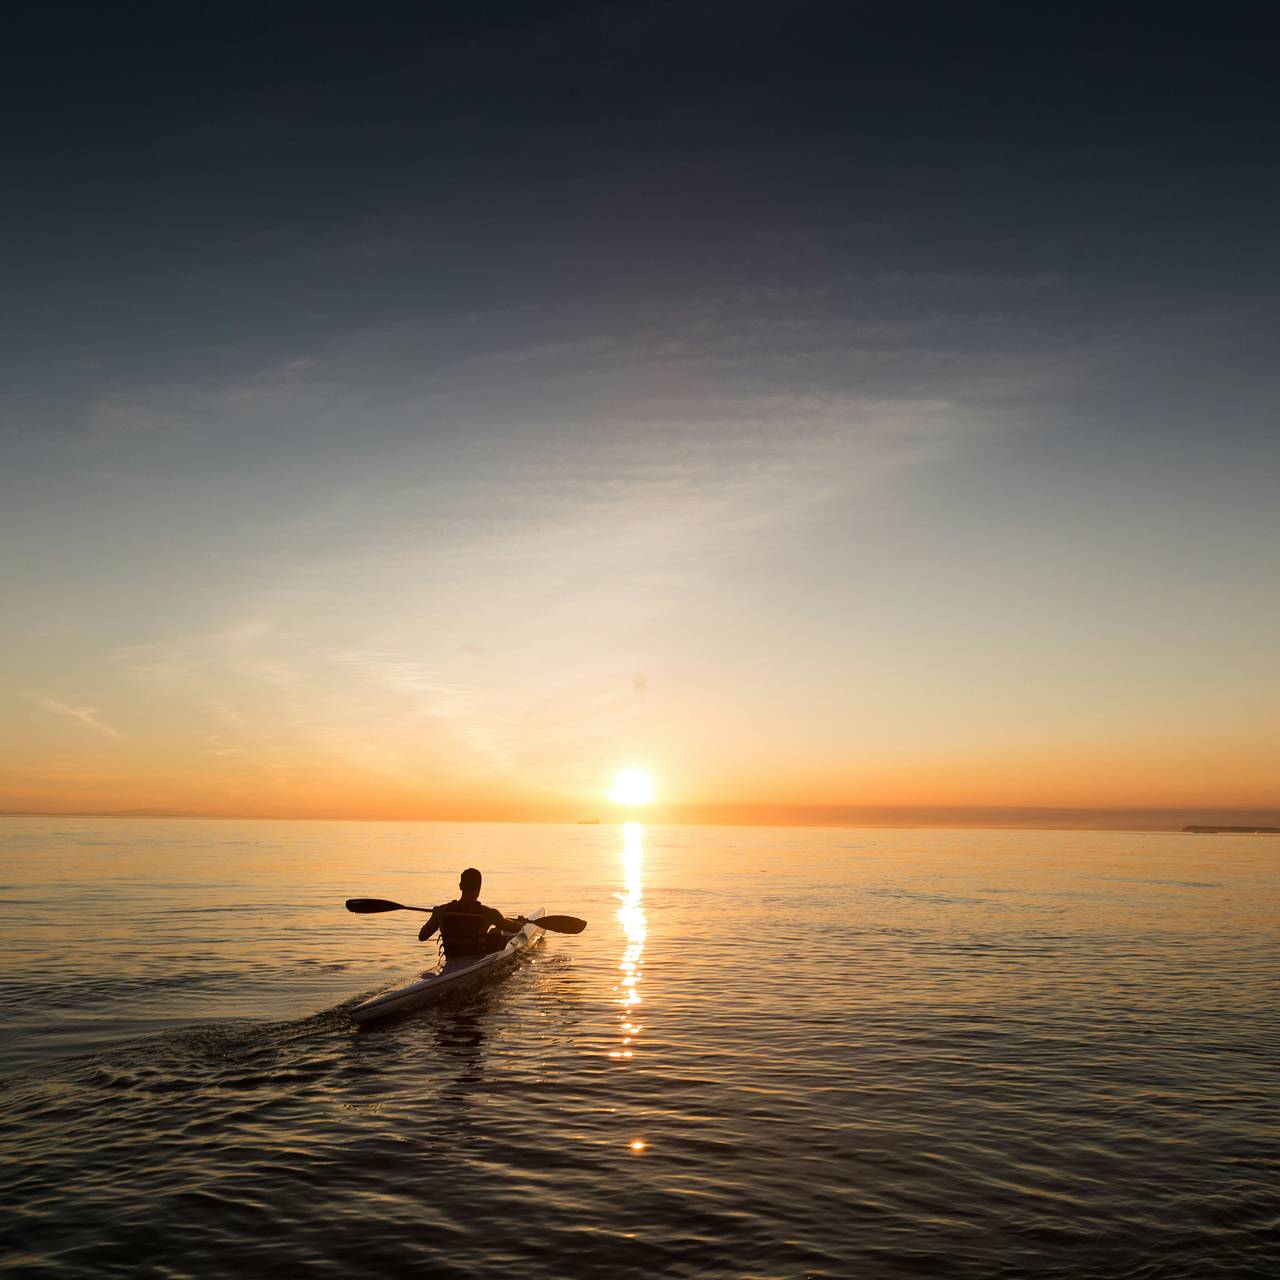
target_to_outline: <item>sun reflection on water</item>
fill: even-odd
[[[619,964],[620,980],[614,988],[620,1008],[619,1019],[622,1045],[608,1054],[612,1059],[628,1059],[634,1056],[636,1040],[642,1028],[638,1020],[638,1007],[643,1001],[638,989],[643,976],[641,963],[647,931],[647,922],[643,907],[643,825],[638,822],[630,822],[624,825],[624,842],[622,854],[623,885],[617,917],[623,928],[626,944]]]

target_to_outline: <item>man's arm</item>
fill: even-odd
[[[492,909],[492,914],[490,918],[490,923],[497,926],[505,932],[510,933],[518,932],[527,923],[526,918],[522,916],[511,919],[504,917],[497,909]]]
[[[439,929],[440,925],[438,909],[433,909],[432,913],[424,924],[420,930],[418,937],[419,941],[426,941]]]

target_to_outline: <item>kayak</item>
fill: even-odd
[[[509,936],[504,950],[477,957],[466,957],[445,962],[440,969],[426,974],[415,982],[381,992],[353,1008],[350,1015],[357,1024],[363,1025],[426,1006],[461,991],[473,989],[512,967],[520,953],[528,948],[542,932],[532,923],[528,923],[519,932]],[[539,908],[526,916],[531,922],[546,915],[544,908]]]

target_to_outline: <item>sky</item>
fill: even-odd
[[[6,619],[0,661],[0,809],[331,817],[568,818],[610,814],[603,792],[624,765],[650,769],[666,812],[809,817],[861,810],[1280,809],[1280,504],[1277,78],[1260,8],[788,3],[471,4],[62,6],[9,17],[2,63],[0,562]]]

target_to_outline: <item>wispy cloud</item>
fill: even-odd
[[[193,382],[173,382],[108,390],[89,403],[85,413],[85,444],[94,452],[103,453],[153,436],[174,435],[186,437],[283,418],[292,419],[314,411],[324,403],[328,389],[320,362],[309,356],[264,367],[247,374]]]
[[[498,765],[508,767],[509,740],[517,721],[515,717],[498,712],[471,682],[454,678],[401,654],[358,650],[335,650],[326,654],[329,660],[359,680],[382,689],[404,700],[415,711],[447,725],[472,751]]]
[[[112,657],[134,675],[146,679],[158,681],[188,675],[192,669],[191,658],[174,647],[152,643],[120,646],[113,652]]]
[[[76,721],[96,733],[117,740],[124,740],[124,735],[101,718],[96,709],[88,706],[76,706],[26,690],[23,695],[41,706],[52,714]]]

